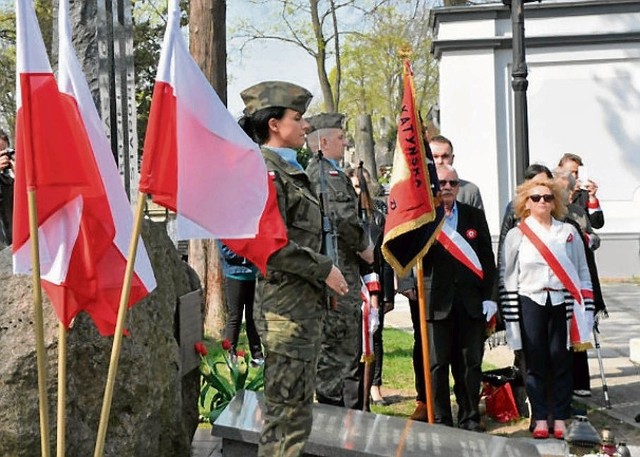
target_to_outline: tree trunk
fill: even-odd
[[[190,52],[216,91],[222,101],[226,104],[227,97],[226,88],[227,84],[226,63],[226,0],[191,0],[190,5],[189,23],[190,37]],[[203,294],[205,305],[205,333],[217,339],[221,339],[225,321],[225,312],[223,290],[223,278],[218,250],[213,240],[191,240],[189,250],[189,263],[198,274],[202,282]]]
[[[312,26],[318,47],[318,51],[315,57],[317,68],[317,72],[324,101],[324,110],[327,112],[336,112],[336,107],[334,100],[333,92],[331,86],[326,70],[326,41],[324,37],[321,25],[318,8],[319,0],[310,0],[310,7],[312,23]]]
[[[364,167],[369,171],[372,181],[377,181],[377,170],[374,147],[372,121],[370,114],[362,114],[357,116],[356,120],[355,137],[356,154],[358,161],[362,160],[364,163]],[[355,164],[357,167],[358,163]]]

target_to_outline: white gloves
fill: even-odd
[[[491,300],[486,300],[482,302],[483,310],[483,312],[486,316],[486,320],[488,323],[495,314],[496,314],[497,310],[497,303]]]
[[[379,316],[379,312],[377,308],[375,308],[371,307],[370,311],[369,322],[369,330],[370,334],[372,334],[376,332],[380,324]]]

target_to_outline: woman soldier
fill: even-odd
[[[266,276],[259,276],[254,311],[254,319],[265,350],[264,388],[265,402],[263,413],[264,423],[259,442],[258,456],[302,456],[304,445],[311,431],[313,397],[315,390],[315,373],[321,338],[322,323],[326,310],[325,285],[341,296],[348,292],[348,287],[343,275],[327,256],[320,254],[322,239],[320,204],[303,169],[296,159],[296,150],[304,145],[308,123],[302,118],[312,96],[307,90],[294,84],[270,80],[253,86],[240,93],[245,105],[244,116],[238,121],[247,134],[260,145],[272,181],[277,191],[278,206],[287,229],[288,243],[269,258]]]

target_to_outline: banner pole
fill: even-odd
[[[433,398],[430,365],[430,360],[427,317],[427,304],[423,281],[424,277],[424,272],[422,262],[422,257],[417,261],[417,282],[419,305],[419,312],[421,339],[421,347],[425,385],[426,401],[428,420],[430,424],[434,424]]]
[[[32,282],[33,288],[34,312],[34,323],[36,335],[36,343],[38,387],[40,422],[41,446],[42,457],[50,457],[50,452],[48,399],[46,389],[46,380],[47,376],[45,359],[46,355],[44,343],[44,333],[42,297],[39,256],[39,251],[38,228],[36,194],[34,189],[32,188],[27,191],[28,201],[29,225],[31,245]]]
[[[56,453],[57,457],[64,457],[65,453],[66,419],[66,376],[67,338],[67,330],[62,321],[59,323],[58,336],[58,390],[57,413],[57,428]]]
[[[115,383],[122,343],[124,327],[127,313],[132,279],[133,275],[138,244],[144,212],[144,206],[146,199],[146,194],[139,192],[135,215],[132,237],[130,243],[128,256],[119,305],[117,321],[112,348],[111,356],[100,419],[94,454],[94,457],[102,457],[104,452],[104,448]]]

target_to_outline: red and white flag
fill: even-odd
[[[76,315],[83,310],[89,313],[101,334],[110,335],[115,332],[119,301],[126,263],[126,254],[132,229],[132,213],[104,130],[79,63],[73,50],[68,12],[68,0],[61,0],[59,15],[60,44],[59,61],[59,86],[52,72],[31,0],[16,0],[17,38],[17,63],[16,170],[13,230],[14,273],[28,273],[31,268],[27,191],[35,190],[42,285],[49,296],[60,320],[68,328]],[[156,284],[147,254],[143,247],[138,252],[129,302],[130,306],[148,294]]]
[[[153,201],[177,213],[178,239],[209,238],[252,238],[258,233],[259,222],[267,201],[267,170],[259,148],[242,130],[221,101],[190,54],[180,29],[180,12],[178,0],[170,0],[168,25],[165,35],[156,79],[145,141],[139,191],[151,194]]]

